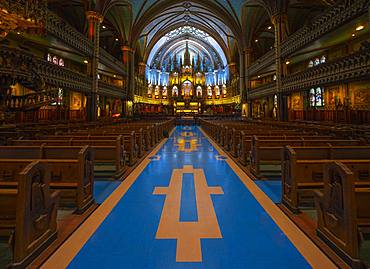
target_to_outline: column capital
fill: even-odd
[[[146,68],[146,63],[144,62],[139,62],[138,65],[144,67],[145,66]]]
[[[132,52],[132,54],[135,50],[132,48],[128,46],[124,45],[122,47],[121,45],[121,50],[124,52]]]
[[[245,54],[250,53],[252,53],[253,49],[252,47],[246,47],[248,48],[244,48],[243,51]]]
[[[90,20],[91,20],[101,23],[103,22],[104,18],[102,15],[95,11],[87,11],[86,14],[87,19]]]
[[[272,23],[275,27],[279,22],[286,22],[288,19],[288,17],[286,13],[278,13],[271,16],[271,18]]]

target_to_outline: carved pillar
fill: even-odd
[[[245,84],[245,72],[246,74],[245,66],[245,62],[244,51],[242,51],[239,60],[240,58],[239,69],[240,69],[239,76],[240,74],[239,83],[239,89],[240,93],[241,103],[245,103],[246,101],[244,98],[244,94],[243,96],[246,87]]]
[[[127,46],[122,46],[121,49],[123,53],[123,64],[127,67],[128,79],[128,85],[127,89],[128,91],[127,96],[127,100],[133,100],[134,96],[135,80],[134,82],[135,74],[135,64],[134,59],[135,51],[131,48]]]
[[[139,89],[134,89],[137,91],[138,95],[145,96],[143,95],[147,93],[145,92],[146,80],[146,64],[144,62],[140,62],[138,65],[138,76],[140,79],[141,84]]]
[[[244,59],[245,67],[245,89],[246,99],[248,107],[247,110],[247,115],[245,115],[249,118],[251,118],[253,113],[252,108],[252,100],[250,100],[249,96],[249,92],[251,88],[251,85],[249,77],[249,68],[252,62],[252,48],[246,48],[244,51],[244,55],[245,61]]]
[[[127,93],[125,103],[124,105],[125,109],[124,113],[127,117],[128,116],[132,115],[133,111],[132,110],[133,106],[132,105],[132,101],[134,100],[135,86],[135,64],[134,59],[135,51],[131,48],[127,46],[123,46],[121,47],[123,58],[123,63],[126,67],[127,73],[127,88],[126,86]]]
[[[286,74],[286,66],[284,60],[281,56],[281,46],[282,42],[286,39],[287,35],[287,14],[277,14],[272,17],[272,22],[275,28],[275,51],[276,73],[276,85],[278,100],[278,120],[284,121],[288,119],[287,102],[287,97],[283,95],[282,90],[282,79]]]
[[[5,121],[5,115],[7,108],[6,102],[7,94],[7,88],[3,87],[3,85],[1,85],[0,88],[0,125],[2,125]]]
[[[97,115],[97,108],[98,102],[97,104],[98,86],[98,69],[99,59],[100,37],[100,25],[103,21],[103,16],[94,11],[88,11],[86,14],[88,20],[89,26],[88,32],[89,38],[93,43],[94,47],[93,48],[93,52],[92,57],[90,61],[90,74],[92,81],[92,86],[91,93],[87,97],[87,115],[88,121],[96,121]]]

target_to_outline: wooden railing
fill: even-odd
[[[307,89],[315,86],[346,81],[362,79],[370,79],[370,49],[364,49],[350,55],[334,60],[334,61],[319,65],[298,73],[290,75],[282,79],[282,92],[289,92]]]
[[[362,110],[346,109],[344,110],[293,110],[289,112],[289,120],[292,121],[298,120],[313,121],[322,121],[338,123],[361,124],[370,124],[370,110]]]
[[[252,99],[260,97],[262,97],[275,94],[276,92],[276,82],[272,82],[272,83],[265,84],[258,87],[249,91],[248,96],[248,98]]]

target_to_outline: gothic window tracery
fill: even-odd
[[[324,105],[323,89],[320,87],[315,88],[311,88],[309,92],[309,101],[310,107],[323,107]]]
[[[318,65],[326,63],[327,60],[325,55],[321,55],[323,56],[317,57],[309,61],[308,66],[310,68],[315,67],[313,66],[318,66]]]

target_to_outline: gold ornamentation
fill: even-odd
[[[39,34],[44,32],[45,27],[46,23],[47,9],[47,0],[0,0],[0,37],[5,38],[9,32],[14,31],[20,32],[24,31]]]

